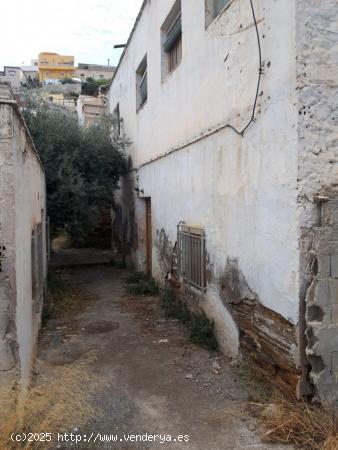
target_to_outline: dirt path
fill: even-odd
[[[39,363],[41,370],[48,372],[59,366],[73,362],[92,350],[97,350],[97,359],[90,366],[93,376],[99,374],[104,378],[106,385],[104,389],[98,388],[92,404],[101,408],[105,412],[83,430],[79,427],[78,432],[86,435],[90,433],[115,434],[122,438],[126,434],[170,435],[173,440],[180,435],[189,435],[189,441],[172,443],[149,442],[137,443],[128,442],[87,444],[83,442],[71,448],[155,449],[219,450],[232,449],[278,449],[278,447],[261,444],[255,422],[241,412],[241,407],[249,395],[242,381],[236,381],[229,361],[217,354],[209,352],[191,344],[184,328],[174,320],[165,318],[158,299],[133,297],[128,294],[125,287],[126,272],[110,267],[90,267],[70,270],[68,274],[72,285],[96,298],[76,305],[62,317],[50,321],[43,333],[40,344]]]

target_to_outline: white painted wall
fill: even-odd
[[[163,228],[173,244],[176,240],[176,226],[182,219],[189,225],[199,225],[205,229],[207,248],[215,277],[209,287],[212,298],[205,308],[224,328],[224,332],[234,337],[227,342],[232,352],[236,345],[236,339],[229,326],[229,316],[218,295],[218,281],[224,270],[227,257],[238,258],[240,267],[250,287],[258,296],[261,302],[295,324],[298,320],[299,259],[298,248],[297,177],[297,128],[295,52],[295,2],[263,0],[253,0],[260,33],[265,73],[263,77],[257,111],[257,122],[251,126],[243,138],[228,129],[216,133],[162,159],[138,169],[138,184],[144,195],[152,197],[153,237],[155,244],[156,230]],[[249,121],[254,99],[258,73],[258,47],[249,0],[233,0],[228,8],[205,30],[204,0],[182,0],[183,56],[179,67],[161,82],[161,64],[160,29],[173,4],[173,0],[148,1],[118,69],[109,93],[110,111],[119,103],[125,134],[133,142],[130,151],[135,167],[175,147],[195,139],[222,124],[230,123],[241,129]],[[135,71],[146,53],[148,62],[148,100],[141,110],[136,114]],[[153,274],[159,278],[160,272],[155,245],[153,255]]]
[[[9,124],[8,133],[2,136],[5,140],[5,147],[8,151],[2,155],[1,174],[3,174],[6,166],[10,168],[11,177],[10,192],[4,185],[0,184],[0,198],[2,198],[0,216],[2,218],[9,214],[12,220],[1,227],[1,240],[6,243],[5,262],[6,275],[15,283],[12,287],[10,299],[11,303],[11,320],[15,325],[15,338],[18,350],[18,355],[22,379],[27,381],[31,372],[31,365],[40,324],[41,310],[35,313],[32,298],[31,255],[31,236],[35,225],[42,223],[43,237],[43,268],[44,280],[47,275],[46,240],[46,231],[45,227],[46,209],[45,177],[42,165],[37,155],[22,118],[15,104],[1,105],[1,122]],[[4,95],[3,89],[9,89],[2,86],[0,94]],[[5,301],[4,296],[0,300]]]
[[[42,166],[35,153],[18,117],[14,115],[14,126],[15,166],[15,228],[16,254],[15,258],[16,278],[16,322],[21,372],[23,378],[28,380],[31,370],[31,364],[40,324],[40,313],[34,312],[31,294],[32,290],[31,279],[31,236],[35,225],[42,223],[44,248],[42,253],[46,255],[46,230],[45,226],[46,216],[46,203],[45,178]],[[43,263],[44,279],[47,275],[47,260],[45,256]]]

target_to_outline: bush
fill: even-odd
[[[308,450],[338,450],[338,421],[332,409],[306,403],[303,401],[291,401],[283,398],[279,398],[269,405],[262,405],[260,417],[261,422],[265,430],[264,440],[271,443],[289,445],[293,445],[297,448]]]
[[[100,221],[103,211],[109,210],[112,204],[114,191],[118,188],[118,181],[124,167],[124,151],[126,142],[118,138],[111,139],[112,119],[107,116],[94,126],[85,128],[78,123],[77,117],[60,107],[56,107],[45,102],[38,92],[26,92],[26,106],[23,115],[45,168],[46,176],[47,200],[47,207],[50,218],[52,237],[56,237],[58,230],[67,229],[75,246],[84,246]]]
[[[135,284],[147,279],[148,278],[145,274],[144,272],[131,272],[133,273],[129,274],[126,280],[126,283],[129,284]]]
[[[193,343],[200,345],[212,351],[218,351],[218,343],[214,334],[214,322],[209,319],[203,311],[197,313],[195,312],[190,312],[185,303],[177,299],[175,290],[170,287],[165,287],[161,292],[161,297],[162,305],[168,316],[179,320],[183,323],[187,324],[190,332],[190,338]]]
[[[139,296],[154,296],[159,293],[159,289],[157,284],[154,278],[146,276],[143,272],[135,272],[130,274],[126,281],[128,285],[128,290],[131,294]]]
[[[215,337],[214,332],[214,322],[209,320],[205,313],[201,312],[202,313],[193,313],[191,317],[190,328],[190,337],[193,343],[204,346],[210,350],[214,351],[218,351],[218,343]]]

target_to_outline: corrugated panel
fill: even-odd
[[[214,0],[214,3],[215,17],[218,16],[223,9],[229,2],[231,0]]]
[[[182,26],[181,15],[180,15],[171,27],[168,32],[167,38],[164,44],[164,51],[169,52],[175,44],[176,42],[180,37],[182,33]]]

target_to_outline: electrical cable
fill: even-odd
[[[192,144],[197,142],[218,132],[227,128],[231,129],[238,135],[243,137],[245,132],[249,128],[252,123],[256,122],[256,118],[255,116],[260,88],[262,75],[264,72],[262,62],[262,58],[261,43],[255,11],[253,3],[253,0],[249,0],[251,8],[256,33],[258,49],[259,59],[259,63],[257,85],[254,103],[250,119],[248,123],[240,130],[231,124],[226,124],[221,126],[202,136],[196,138],[184,144],[174,148],[165,153],[154,158],[140,165],[136,170],[136,171],[147,165],[148,165],[167,156],[191,145]]]

